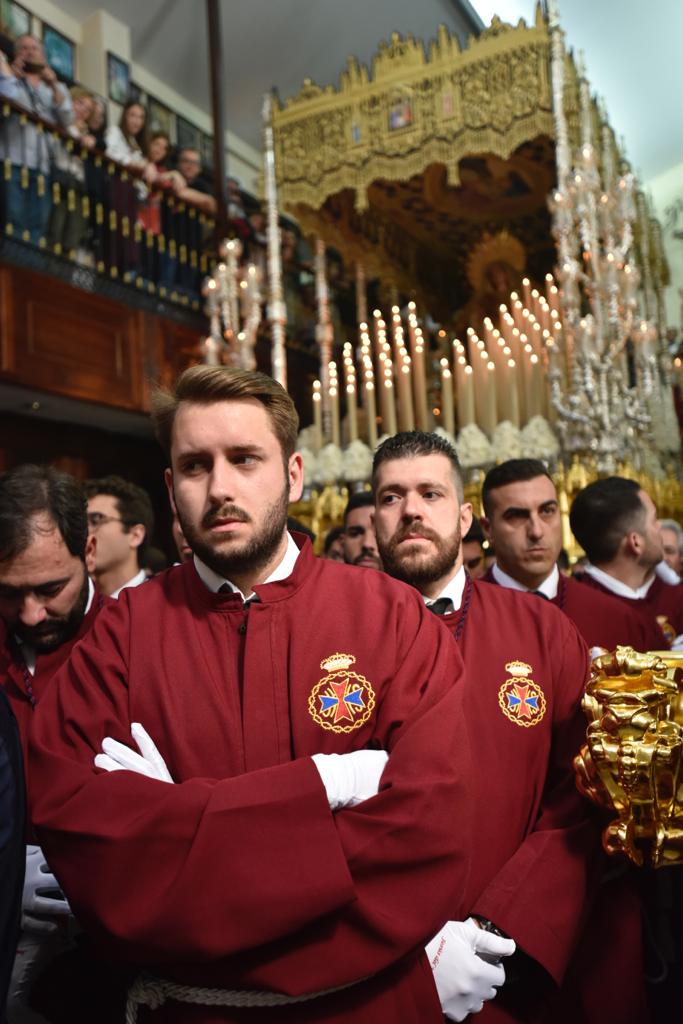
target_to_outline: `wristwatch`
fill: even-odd
[[[501,930],[490,920],[478,914],[472,914],[471,916],[482,930],[492,933],[503,938],[509,938],[509,936]]]

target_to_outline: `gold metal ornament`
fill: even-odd
[[[579,789],[599,806],[617,815],[603,831],[603,846],[609,854],[622,853],[635,864],[657,867],[683,863],[683,780],[681,776],[681,759],[683,752],[683,655],[676,652],[652,652],[641,654],[628,647],[618,647],[613,654],[606,653],[595,658],[583,704],[590,722],[587,733],[587,743],[574,761]]]

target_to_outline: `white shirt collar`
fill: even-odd
[[[461,566],[455,576],[449,581],[441,592],[435,597],[428,598],[424,595],[422,595],[424,602],[429,606],[436,600],[444,598],[452,600],[454,612],[460,609],[461,603],[466,580],[465,568]]]
[[[651,579],[635,590],[603,570],[589,563],[585,565],[585,572],[610,591],[616,595],[628,598],[632,600],[644,599],[647,595],[655,577],[654,574]]]
[[[547,599],[552,600],[557,596],[559,581],[559,570],[556,564],[552,570],[548,577],[536,588],[531,588],[527,587],[503,571],[496,562],[492,567],[492,574],[494,579],[499,585],[509,589],[525,592],[541,592]]]
[[[32,676],[35,674],[37,660],[37,656],[35,648],[23,642],[21,638],[15,637],[16,641],[21,647],[21,653],[27,669]],[[88,596],[84,616],[90,611],[95,594],[95,588],[92,579],[88,576]]]
[[[136,575],[119,587],[118,589],[111,593],[110,598],[117,599],[123,589],[131,587],[136,587],[146,581],[148,577],[144,569],[140,569]]]
[[[234,583],[216,573],[198,558],[196,553],[193,557],[196,570],[202,581],[208,589],[215,593],[225,584],[245,602],[256,596],[253,592],[245,596]],[[300,552],[289,531],[287,537],[287,547],[283,558],[266,580],[262,581],[264,584],[283,580],[291,575]]]
[[[664,583],[675,586],[681,584],[681,578],[668,564],[664,559],[655,566],[655,573]]]

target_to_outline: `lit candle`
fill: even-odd
[[[313,407],[313,416],[315,453],[317,454],[322,446],[322,406],[321,383],[319,380],[314,380],[313,385],[312,401]]]
[[[213,338],[217,338],[221,337],[220,322],[218,310],[218,304],[217,281],[213,277],[209,279],[207,286],[208,289],[207,300],[210,319],[210,333]]]
[[[357,412],[356,389],[356,373],[352,353],[352,348],[351,344],[347,342],[344,346],[344,372],[347,402],[347,416],[349,441],[355,441],[358,437]]]
[[[402,360],[398,377],[399,407],[399,422],[402,430],[410,431],[414,429],[414,411],[412,391],[412,383],[411,362],[410,357],[406,354]]]
[[[367,431],[368,445],[373,452],[376,448],[378,439],[377,430],[377,417],[374,386],[374,380],[365,378],[365,406],[367,425]]]
[[[508,380],[509,386],[505,389],[504,396],[506,400],[506,405],[505,414],[503,418],[508,420],[516,426],[520,427],[519,398],[519,386],[517,378],[517,367],[514,359],[509,358],[507,362],[508,372]]]
[[[424,351],[421,333],[416,336],[416,343],[413,358],[414,373],[413,377],[414,383],[415,402],[417,413],[417,425],[419,430],[429,431],[430,423],[427,400],[427,389]]]
[[[475,411],[474,392],[472,376],[472,367],[465,364],[461,378],[459,375],[457,382],[458,386],[458,423],[461,430],[466,426],[475,422]]]
[[[485,424],[484,428],[488,433],[489,438],[491,439],[498,421],[497,414],[497,395],[495,365],[492,361],[488,361],[486,365],[487,375],[486,385],[485,416],[484,420]]]
[[[441,419],[443,428],[450,434],[454,436],[455,430],[455,421],[453,387],[453,378],[446,358],[440,359],[441,379]]]
[[[393,380],[391,376],[387,375],[384,380],[384,390],[386,397],[387,418],[386,423],[383,419],[383,431],[391,436],[397,433],[397,427],[396,410]]]
[[[339,396],[339,388],[336,363],[330,360],[329,367],[329,391],[331,422],[331,440],[334,445],[340,447],[340,419]]]

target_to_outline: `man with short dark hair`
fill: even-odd
[[[212,216],[216,211],[216,201],[212,194],[212,188],[203,175],[201,157],[199,151],[191,147],[184,147],[179,151],[177,161],[178,169],[183,180],[175,190],[177,197],[184,201],[188,201],[205,213]]]
[[[472,579],[481,579],[487,571],[484,562],[485,550],[484,546],[485,538],[477,517],[473,516],[469,530],[462,540],[462,552],[463,564]]]
[[[327,533],[324,540],[322,557],[335,561],[344,562],[344,556],[343,539],[344,531],[344,527],[340,525],[331,528]]]
[[[472,580],[463,568],[461,536],[467,533],[473,509],[464,501],[461,473],[454,447],[437,435],[414,431],[394,435],[378,448],[374,461],[375,524],[380,553],[387,573],[414,586],[452,634],[465,662],[464,695],[466,716],[480,767],[473,781],[476,812],[472,869],[467,890],[466,921],[452,921],[436,938],[444,945],[434,973],[438,990],[452,987],[442,1009],[453,1010],[454,992],[460,992],[460,1010],[475,1012],[482,999],[496,998],[481,1018],[502,1021],[536,1021],[541,1008],[553,1001],[553,989],[560,986],[582,931],[599,846],[596,816],[574,788],[572,761],[584,740],[586,724],[581,705],[588,668],[588,653],[573,624],[548,603]],[[514,979],[495,995],[505,976],[500,967],[497,981],[477,954],[477,925],[514,939],[520,951],[509,961]]]
[[[173,509],[195,557],[140,587],[127,590],[65,667],[32,735],[33,816],[71,903],[110,955],[162,978],[141,978],[132,991],[130,1012],[162,993],[198,1005],[155,1008],[153,1020],[225,1021],[438,1024],[442,1012],[421,947],[457,900],[467,874],[470,768],[458,685],[462,666],[450,640],[413,591],[378,573],[364,573],[314,556],[309,540],[286,532],[288,505],[302,494],[304,464],[295,449],[299,421],[292,400],[278,383],[258,372],[196,365],[182,374],[173,391],[155,397],[156,432],[169,458],[166,480]]]
[[[86,481],[85,488],[88,500],[88,522],[90,533],[97,538],[94,575],[101,592],[117,599],[123,589],[140,585],[147,580],[144,564],[154,527],[154,514],[148,494],[140,487],[115,475]]]
[[[56,671],[66,661],[75,642],[88,632],[102,603],[96,596],[89,574],[95,562],[95,538],[88,534],[85,497],[82,486],[70,476],[48,467],[22,465],[0,476],[0,618],[6,630],[5,640],[0,650],[0,679],[18,721],[23,747],[26,752],[28,730],[35,707],[41,700]]]
[[[344,513],[343,530],[342,534],[344,561],[348,564],[367,568],[382,569],[381,561],[378,553],[373,520],[374,498],[369,492],[363,491],[352,495],[349,499]]]
[[[570,524],[576,538],[589,559],[582,577],[583,584],[616,597],[628,606],[643,612],[658,623],[664,633],[667,646],[683,633],[683,584],[673,585],[665,583],[656,573],[656,568],[663,558],[663,540],[655,506],[650,496],[636,481],[614,476],[592,482],[575,497],[570,513]],[[658,645],[649,649],[661,649],[662,640]]]
[[[480,523],[496,551],[496,563],[486,574],[486,581],[511,589],[530,592],[555,604],[574,622],[589,647],[612,650],[618,645],[631,645],[637,650],[659,649],[664,642],[661,632],[648,616],[644,616],[608,595],[589,590],[575,579],[560,573],[556,563],[562,547],[561,519],[556,489],[543,463],[533,459],[516,459],[507,461],[490,470],[484,481],[482,493],[484,513]]]

